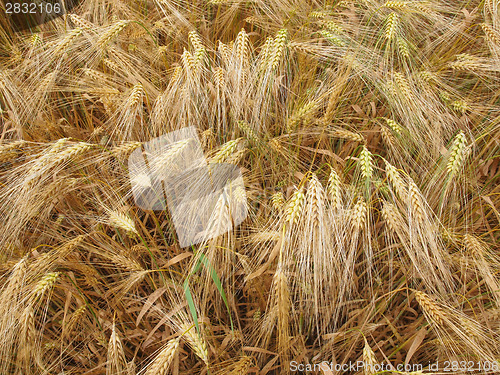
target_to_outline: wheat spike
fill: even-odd
[[[82,305],[76,310],[73,313],[67,324],[65,325],[63,333],[65,337],[70,336],[73,331],[79,323],[84,314],[86,313],[87,309],[86,305]]]
[[[311,207],[311,211],[308,212],[313,222],[313,225],[317,226],[323,219],[322,215],[323,211],[324,201],[325,201],[324,192],[323,188],[318,178],[314,173],[310,178],[306,198],[307,203]]]
[[[217,88],[222,89],[224,88],[226,83],[225,80],[225,74],[226,74],[224,69],[220,67],[216,67],[218,68],[215,68],[213,73],[214,81],[216,85]]]
[[[287,124],[287,132],[291,132],[294,131],[299,123],[310,120],[316,109],[318,105],[315,101],[310,101],[301,107],[288,119]]]
[[[184,50],[181,58],[184,69],[186,72],[191,74],[195,73],[197,69],[196,67],[196,63],[191,53],[185,49]]]
[[[202,49],[203,47],[204,49],[203,44],[199,35],[196,31],[192,30],[194,31],[189,32],[188,37],[190,42],[193,46],[195,50]]]
[[[119,157],[125,155],[127,155],[134,150],[140,147],[141,147],[142,143],[140,142],[127,142],[115,147],[111,150],[111,152],[115,157]]]
[[[475,56],[465,53],[463,53],[456,56],[456,61],[452,62],[449,64],[451,68],[455,70],[474,71],[478,69],[480,65],[480,59]]]
[[[116,329],[115,323],[113,321],[112,332],[109,340],[108,347],[108,351],[107,356],[108,360],[106,368],[106,374],[109,375],[119,374],[123,372],[126,364],[126,360],[121,340],[118,335]]]
[[[236,58],[240,66],[247,62],[248,61],[249,53],[249,38],[247,33],[246,33],[244,29],[241,29],[237,36],[235,44],[236,54]]]
[[[409,4],[405,1],[386,1],[388,2],[384,3],[383,7],[396,10],[401,10],[405,9],[408,5]]]
[[[402,131],[402,127],[395,121],[391,119],[387,118],[385,118],[385,120],[387,124],[393,132],[394,131],[397,135],[401,135]]]
[[[397,232],[400,227],[400,223],[402,222],[402,218],[397,209],[395,206],[387,202],[384,202],[382,210],[382,216],[389,230],[393,232]]]
[[[398,50],[400,54],[403,58],[408,59],[410,58],[410,54],[408,45],[407,41],[403,38],[401,37],[399,37],[397,38]]]
[[[238,121],[237,124],[238,128],[243,131],[246,135],[248,139],[254,143],[258,143],[259,139],[259,138],[255,132],[250,125],[245,121]]]
[[[333,44],[339,47],[342,47],[346,45],[346,44],[339,36],[332,32],[328,30],[320,30],[320,34],[326,39]]]
[[[69,14],[68,16],[73,23],[79,27],[83,29],[86,29],[91,30],[95,29],[95,25],[76,14]]]
[[[231,54],[229,49],[227,45],[219,41],[218,44],[218,52],[220,56],[223,63],[227,64],[229,63]]]
[[[284,197],[282,192],[277,192],[271,196],[271,201],[273,206],[275,210],[280,211],[283,209],[284,201]]]
[[[384,143],[392,149],[396,148],[395,147],[395,142],[396,142],[395,138],[392,134],[386,127],[382,126],[381,128],[380,126],[380,132]]]
[[[409,101],[411,101],[413,97],[410,88],[408,81],[405,76],[401,73],[397,72],[395,73],[394,74],[394,79],[396,82],[398,87],[405,98]]]
[[[407,194],[407,190],[404,182],[396,168],[386,161],[385,162],[386,166],[385,170],[388,177],[398,196],[402,199],[406,199]]]

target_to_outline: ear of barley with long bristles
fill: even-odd
[[[327,188],[327,190],[332,201],[332,205],[336,210],[340,210],[342,207],[342,202],[341,183],[340,178],[335,170],[331,167]]]
[[[126,365],[126,360],[125,355],[123,350],[123,346],[120,338],[118,335],[116,328],[115,323],[113,323],[112,330],[108,345],[108,360],[106,368],[106,374],[109,375],[119,374],[122,373]]]
[[[407,195],[407,190],[404,182],[396,168],[386,161],[385,162],[386,166],[385,170],[390,182],[394,188],[397,195],[402,199],[406,199]]]
[[[243,138],[237,138],[239,139],[229,141],[222,145],[220,149],[214,156],[210,161],[212,163],[220,163],[227,159],[229,155],[231,155],[236,149],[240,143],[242,139]]]
[[[461,168],[464,160],[465,155],[466,139],[464,133],[460,131],[456,136],[453,141],[453,143],[450,149],[450,152],[447,164],[446,166],[447,170],[451,176],[455,175]]]
[[[373,167],[372,162],[373,158],[371,153],[364,145],[360,154],[359,160],[361,172],[362,175],[365,180],[369,180],[372,177],[373,173]]]
[[[275,210],[280,211],[283,209],[284,201],[284,197],[282,192],[277,192],[271,196],[271,199],[273,207]]]
[[[399,22],[399,17],[396,12],[392,12],[387,18],[386,22],[385,33],[385,38],[389,40],[391,40],[396,36],[398,32]]]
[[[33,291],[35,298],[39,298],[41,297],[52,288],[59,278],[60,274],[60,272],[50,272],[46,274],[45,274],[41,279],[36,285]]]
[[[332,136],[342,138],[356,142],[363,143],[364,143],[364,138],[362,135],[343,129],[336,129],[332,132]]]
[[[168,370],[177,351],[180,343],[180,338],[174,338],[176,339],[171,339],[155,358],[149,366],[145,374],[146,375],[167,375]]]
[[[236,58],[238,62],[239,65],[241,66],[248,61],[249,53],[249,39],[248,35],[244,29],[242,29],[238,34],[235,42]]]
[[[119,34],[131,21],[127,20],[122,20],[117,22],[112,26],[104,33],[100,36],[97,42],[97,46],[99,51],[103,51],[107,44]]]
[[[442,308],[425,293],[420,291],[416,291],[415,296],[417,301],[427,317],[433,322],[441,326],[443,326],[446,320],[446,315]]]
[[[109,215],[109,223],[123,230],[129,234],[134,235],[138,235],[139,233],[136,228],[134,222],[129,217],[122,213],[114,211],[112,211]]]
[[[415,217],[418,222],[423,223],[425,222],[424,205],[422,196],[417,186],[414,181],[410,178],[408,185],[408,194],[409,204],[411,207]]]
[[[278,31],[278,32],[274,40],[273,48],[271,54],[269,64],[272,70],[275,71],[278,67],[281,61],[285,48],[288,36],[288,32],[287,29],[282,29]]]
[[[286,218],[286,222],[292,225],[298,221],[302,212],[302,210],[305,198],[302,188],[296,191],[295,191],[290,200],[287,207],[285,214]]]
[[[365,346],[364,344],[363,353],[363,361],[365,368],[365,375],[373,375],[376,373],[375,368],[375,364],[376,366],[377,362],[375,354],[365,338],[364,337]]]
[[[68,34],[64,39],[55,46],[54,52],[54,56],[58,57],[61,53],[65,52],[68,48],[82,32],[82,28],[77,28],[68,33]]]
[[[209,365],[208,358],[208,351],[206,343],[204,339],[201,335],[195,328],[194,326],[183,325],[181,328],[184,331],[183,336],[187,341],[189,345],[193,351],[205,364],[207,366]]]
[[[363,198],[362,197],[358,197],[358,199],[352,211],[351,218],[351,222],[354,227],[358,230],[361,228],[366,221],[367,209],[367,205]]]

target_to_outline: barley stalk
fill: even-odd
[[[111,150],[111,152],[115,157],[119,157],[125,155],[127,155],[137,148],[141,147],[142,143],[140,142],[127,142],[115,147]]]
[[[244,29],[241,29],[237,36],[235,44],[236,54],[236,58],[240,66],[241,66],[248,61],[249,55],[249,39],[248,35],[245,31]]]
[[[306,200],[311,209],[308,213],[313,222],[313,225],[318,226],[323,220],[323,212],[324,200],[325,200],[323,188],[319,180],[315,174],[312,174],[310,179],[306,197]]]
[[[115,323],[113,323],[112,330],[108,345],[108,352],[107,354],[108,360],[106,368],[106,374],[109,375],[119,374],[123,371],[126,364],[125,354],[124,354],[122,342],[117,333]]]
[[[409,4],[405,1],[386,1],[388,2],[384,3],[383,7],[395,10],[401,10],[405,9],[408,5]]]
[[[389,230],[393,232],[398,232],[399,229],[401,225],[400,224],[402,221],[401,215],[399,213],[396,207],[388,202],[384,202],[382,210],[382,216]]]
[[[486,36],[486,39],[490,42],[500,46],[500,37],[498,32],[491,26],[485,23],[481,23],[481,27]]]
[[[225,80],[225,72],[223,68],[219,67],[218,67],[216,68],[215,68],[213,73],[214,81],[215,83],[217,88],[222,89],[224,88],[226,83]]]

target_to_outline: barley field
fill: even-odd
[[[34,28],[18,31],[0,10],[0,374],[104,374],[109,375],[222,374],[500,374],[500,2],[496,0],[445,1],[315,0],[84,0],[64,15]],[[182,247],[170,209],[143,209],[134,202],[128,162],[130,155],[163,134],[194,126],[209,165],[236,165],[243,175],[246,219],[218,236]],[[223,205],[210,216],[217,225],[230,219]],[[185,144],[179,144],[169,155],[181,152]]]

